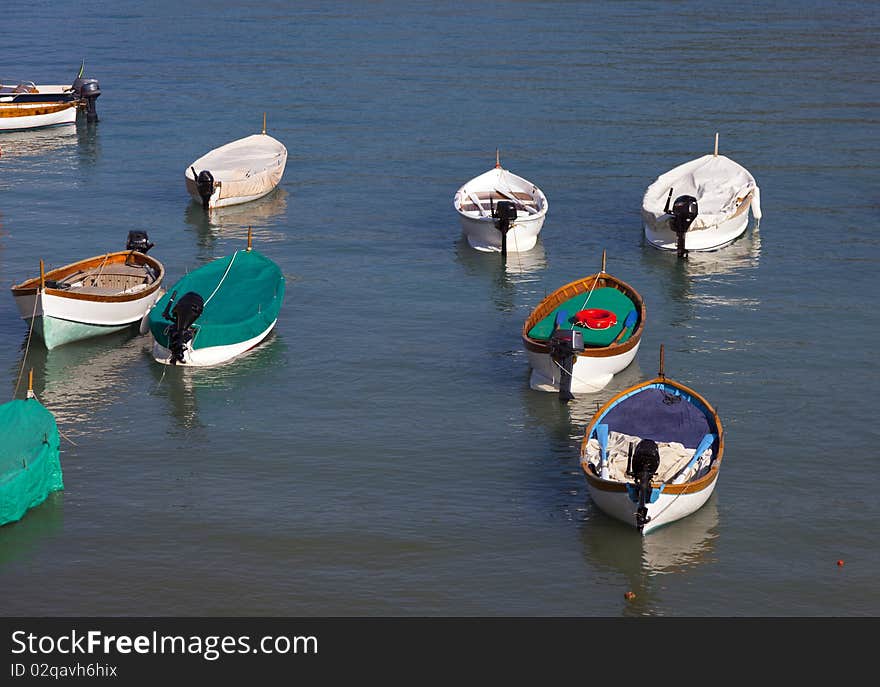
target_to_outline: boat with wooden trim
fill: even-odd
[[[200,202],[205,210],[246,203],[266,196],[280,183],[286,164],[288,153],[286,147],[278,140],[266,134],[265,113],[262,132],[230,142],[210,151],[190,164],[185,171],[186,188],[193,199]]]
[[[43,503],[51,492],[63,490],[63,478],[60,460],[60,441],[59,432],[53,414],[43,406],[32,392],[32,374],[26,399],[17,399],[0,405],[0,435],[3,439],[0,449],[0,526],[20,520],[27,511]]]
[[[761,217],[760,190],[752,174],[738,163],[718,153],[718,134],[716,133],[714,154],[709,154],[682,164],[659,176],[646,190],[642,204],[642,214],[645,237],[652,246],[666,250],[676,250],[681,258],[689,251],[709,251],[721,248],[731,243],[746,231],[750,209],[757,222]]]
[[[20,313],[49,349],[74,341],[115,332],[141,321],[162,293],[164,270],[162,263],[145,254],[153,245],[144,231],[129,231],[126,250],[92,257],[45,272],[42,259],[40,263],[40,275],[10,287]]]
[[[171,365],[210,366],[229,361],[256,346],[267,337],[276,324],[285,291],[285,278],[276,263],[252,249],[250,230],[247,248],[208,263],[191,272],[177,282],[163,298],[158,301],[149,313],[148,324],[154,340],[153,355],[158,362]]]
[[[530,250],[535,246],[548,210],[548,202],[544,193],[533,183],[501,167],[498,150],[496,152],[496,163],[494,168],[468,181],[457,190],[453,199],[453,206],[459,214],[462,230],[470,246],[478,250],[490,252],[522,252]]]
[[[605,387],[616,374],[630,365],[637,353],[646,319],[646,308],[643,297],[632,286],[605,272],[606,256],[603,250],[601,271],[565,285],[551,293],[536,306],[523,325],[522,336],[531,368],[530,385],[531,389],[558,392],[562,401],[569,401],[575,393],[593,393]]]
[[[696,391],[665,376],[663,368],[663,346],[658,377],[621,391],[600,408],[588,425],[581,445],[580,460],[592,501],[605,513],[634,527],[643,535],[689,515],[703,506],[715,488],[722,460],[724,441],[722,425],[715,409]]]
[[[12,131],[55,126],[75,123],[78,110],[86,111],[87,122],[98,122],[95,103],[101,92],[97,80],[82,78],[84,62],[75,80],[69,85],[38,85],[30,81],[20,81],[12,83],[0,83],[0,131]]]

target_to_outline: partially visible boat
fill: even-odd
[[[193,199],[199,201],[205,210],[239,204],[259,199],[274,190],[281,180],[287,161],[287,149],[281,142],[266,133],[265,118],[262,132],[233,141],[212,150],[192,163],[185,171],[186,188]]]
[[[692,514],[708,500],[715,488],[722,460],[724,441],[722,425],[716,412],[706,399],[690,388],[665,376],[663,369],[663,347],[658,377],[628,388],[611,398],[595,415],[587,427],[581,447],[580,460],[592,501],[605,513],[635,527],[642,535]]]
[[[531,368],[530,387],[536,390],[558,392],[562,401],[570,401],[575,393],[594,393],[605,387],[617,373],[626,368],[636,357],[645,323],[646,309],[643,297],[632,286],[605,272],[606,259],[603,251],[601,271],[562,286],[547,296],[536,306],[523,325],[522,336]]]
[[[681,257],[689,251],[702,251],[715,250],[728,245],[744,233],[748,225],[749,208],[757,221],[761,218],[760,191],[755,179],[748,170],[736,162],[718,153],[717,133],[714,154],[708,154],[680,165],[661,175],[647,188],[642,201],[642,214],[645,236],[652,246],[666,250],[676,250]]]
[[[285,292],[285,279],[278,265],[252,248],[250,235],[247,248],[208,263],[189,273],[175,284],[164,297],[159,300],[149,313],[148,324],[154,340],[153,355],[158,362],[171,365],[210,366],[228,361],[256,346],[268,336],[276,323]]]
[[[153,245],[144,231],[130,231],[125,250],[92,257],[45,272],[41,259],[39,275],[11,287],[11,291],[22,318],[30,324],[49,349],[74,341],[115,332],[141,321],[162,293],[164,270],[162,263],[146,254]]]
[[[521,252],[531,250],[536,244],[548,210],[548,202],[544,193],[533,183],[501,167],[499,155],[496,150],[496,163],[494,168],[468,181],[457,190],[453,199],[453,206],[459,215],[463,233],[470,246],[478,250],[490,252]]]
[[[0,494],[0,525],[4,525],[21,519],[28,510],[42,504],[51,492],[63,490],[63,478],[60,460],[60,437],[54,417],[39,401],[29,388],[26,400],[17,399],[0,405]]]
[[[38,85],[31,81],[17,81],[9,83],[0,83],[0,131],[12,131],[62,125],[75,123],[78,110],[85,110],[87,121],[98,122],[95,101],[102,94],[97,80],[82,78],[84,62],[75,80],[69,85]]]

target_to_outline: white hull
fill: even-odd
[[[501,235],[491,218],[482,218],[478,219],[462,216],[460,218],[463,233],[470,246],[477,250],[488,252],[500,252],[502,247]],[[507,233],[506,250],[511,253],[530,251],[535,246],[544,221],[545,214],[538,217],[531,217],[523,220],[517,219]]]
[[[602,357],[593,357],[581,355],[576,356],[572,371],[571,390],[573,394],[598,392],[610,382],[614,375],[629,366],[636,356],[640,344],[640,340],[630,349],[618,355]],[[553,392],[558,392],[560,379],[563,372],[550,355],[527,350],[529,361],[532,370],[530,377],[530,387],[534,390]]]
[[[220,189],[215,190],[209,200],[209,209],[214,209],[237,205],[257,200],[264,197],[273,191],[276,187],[274,186],[256,194],[244,196],[239,196],[224,198],[220,198]],[[187,186],[193,199],[201,204],[201,199],[197,191],[193,191],[188,184]]]
[[[15,107],[16,116],[0,116],[0,131],[14,131],[55,126],[76,123],[77,107],[76,103],[72,103],[67,107],[56,112],[45,114],[24,114],[29,111],[37,109],[40,104],[11,104],[4,106],[0,101],[0,108],[11,112]]]
[[[14,300],[23,319],[29,323],[34,318],[34,330],[43,340],[48,350],[69,342],[115,332],[141,320],[163,294],[161,287],[141,299],[121,302],[101,302],[80,300],[47,294],[40,292],[15,296]]]
[[[506,234],[506,250],[511,253],[525,252],[534,249],[548,210],[548,202],[543,192],[531,182],[508,171],[500,165],[470,180],[457,190],[453,199],[453,206],[459,215],[463,234],[471,248],[487,252],[498,252],[502,250],[502,233],[496,226],[492,213],[495,203],[502,201],[513,202],[517,212]]]
[[[701,229],[685,232],[685,249],[689,251],[706,251],[717,250],[730,244],[744,233],[748,226],[749,213],[745,212],[724,222]],[[673,251],[677,250],[677,235],[665,225],[653,228],[646,223],[644,227],[645,236],[649,243],[658,249]]]
[[[671,494],[661,493],[655,502],[647,505],[649,521],[645,524],[641,534],[645,535],[658,528],[681,519],[700,509],[709,498],[714,490],[718,478],[712,480],[708,486],[701,490],[693,493]],[[632,501],[626,491],[608,491],[598,488],[588,481],[588,491],[593,502],[606,514],[632,526],[637,530],[636,515],[637,504]]]
[[[277,319],[271,323],[267,329],[252,339],[233,344],[203,348],[193,350],[188,343],[184,351],[184,365],[196,367],[206,367],[220,364],[229,361],[254,347],[267,337],[275,325]],[[155,360],[163,364],[171,364],[171,351],[154,340],[152,353]]]

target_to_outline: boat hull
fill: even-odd
[[[717,475],[703,488],[693,492],[683,493],[662,493],[655,502],[647,505],[647,514],[650,519],[643,527],[642,534],[645,535],[663,526],[674,522],[690,515],[702,507],[713,493],[717,480]],[[593,502],[606,514],[637,529],[636,512],[637,506],[630,498],[624,486],[587,475],[588,491]]]
[[[460,215],[460,221],[463,233],[469,245],[474,249],[486,252],[500,252],[502,248],[502,237],[494,222],[491,218],[483,218],[477,219]],[[512,253],[529,251],[535,247],[540,232],[543,226],[545,214],[516,220],[507,233],[506,248],[507,252]]]
[[[50,350],[69,343],[114,333],[132,326],[133,322],[120,325],[95,325],[52,317],[44,316],[33,319],[33,330],[43,341],[46,348]],[[32,322],[28,321],[29,327]]]
[[[637,354],[640,340],[633,347],[619,354],[605,357],[596,357],[585,354],[577,354],[572,369],[571,392],[575,394],[582,393],[595,393],[606,387],[615,374],[619,373],[631,364]],[[560,378],[563,372],[549,354],[528,350],[528,357],[531,368],[530,381],[530,388],[534,390],[553,392],[559,392]]]
[[[277,318],[260,334],[250,339],[225,345],[194,349],[188,343],[184,352],[184,365],[196,367],[207,367],[222,364],[237,357],[258,345],[269,335],[276,323]],[[171,365],[171,351],[154,340],[152,352],[155,360],[161,364]]]
[[[75,124],[77,113],[77,103],[73,102],[63,103],[0,103],[0,131],[14,131],[50,127],[71,124]]]
[[[710,251],[722,248],[730,244],[742,235],[748,227],[748,211],[721,223],[702,229],[685,232],[685,249],[689,251]],[[654,247],[662,250],[677,251],[677,235],[665,224],[653,227],[645,222],[644,229],[646,240]]]

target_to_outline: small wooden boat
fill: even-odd
[[[267,337],[275,325],[285,293],[285,279],[278,265],[251,248],[250,235],[247,248],[208,263],[188,274],[174,285],[168,294],[158,301],[149,314],[149,329],[154,337],[153,356],[158,362],[171,365],[210,366],[230,360],[254,347]]]
[[[545,194],[535,185],[503,168],[496,150],[496,164],[494,168],[468,181],[455,192],[452,205],[459,214],[463,233],[471,247],[483,251],[508,253],[528,251],[535,246],[546,216],[548,204]]]
[[[262,133],[235,140],[211,151],[194,161],[185,171],[186,188],[193,198],[201,203],[205,210],[239,204],[259,199],[275,189],[282,177],[287,162],[287,149],[282,143],[266,133],[265,120]]]
[[[74,341],[115,332],[140,321],[162,294],[161,287],[164,276],[164,268],[161,262],[145,254],[153,246],[144,231],[130,231],[126,250],[92,257],[46,272],[40,260],[40,275],[13,286],[11,291],[22,318],[32,324],[33,329],[49,349]]]
[[[715,154],[706,155],[678,166],[660,176],[648,187],[643,197],[642,214],[646,239],[652,246],[667,250],[677,250],[680,256],[685,256],[688,251],[705,251],[719,249],[729,244],[746,231],[750,207],[756,221],[761,218],[760,191],[752,174],[736,162],[718,153],[718,139],[716,133]]]
[[[716,485],[722,458],[724,443],[722,425],[715,410],[703,397],[688,387],[665,377],[663,369],[663,347],[658,377],[624,390],[609,400],[595,415],[588,426],[582,443],[580,461],[591,497],[596,505],[609,515],[633,526],[642,534],[685,517],[696,511],[708,500]]]
[[[574,393],[593,393],[605,387],[617,373],[626,368],[633,360],[638,350],[646,318],[646,308],[643,298],[632,286],[605,272],[605,254],[603,250],[601,271],[560,287],[542,300],[525,321],[521,332],[532,370],[530,381],[531,389],[558,392],[562,401],[569,401]]]
[[[87,122],[98,122],[95,102],[101,93],[97,80],[82,78],[84,63],[72,85],[38,85],[29,81],[21,81],[8,84],[0,82],[0,131],[11,131],[54,126],[75,123],[78,110],[86,111]]]
[[[0,405],[0,435],[3,439],[0,449],[0,526],[20,520],[28,510],[44,502],[49,493],[63,489],[63,478],[60,460],[60,442],[58,429],[53,414],[44,407],[29,388],[26,400],[14,400]]]

